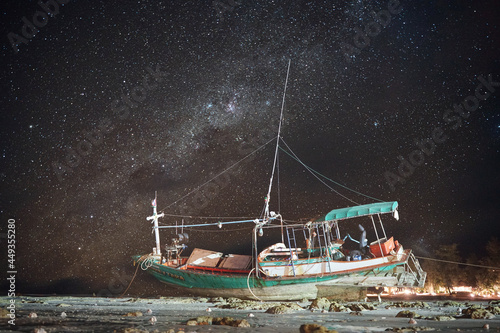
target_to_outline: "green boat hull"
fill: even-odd
[[[339,274],[327,274],[314,276],[281,278],[257,277],[253,274],[214,274],[207,272],[188,270],[162,265],[155,261],[146,271],[162,282],[195,295],[214,297],[236,297],[244,299],[250,299],[283,301],[300,300],[306,298],[311,299],[319,297],[328,297],[331,287],[337,287],[346,288],[351,287],[364,288],[376,286],[389,286],[397,284],[396,271],[397,266],[402,266],[404,262],[393,263],[368,270],[353,273]],[[133,257],[135,265],[139,263],[140,255]]]

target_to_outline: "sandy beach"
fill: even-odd
[[[302,324],[316,324],[338,332],[380,332],[384,331],[405,332],[420,331],[459,332],[500,332],[500,304],[496,301],[453,301],[449,300],[415,301],[382,300],[379,304],[376,298],[363,302],[333,302],[323,300],[283,303],[244,301],[233,299],[217,299],[173,297],[152,299],[138,298],[55,297],[30,297],[15,297],[15,320],[8,309],[11,300],[5,297],[0,299],[2,309],[1,330],[18,332],[203,332],[299,332]],[[487,318],[477,319],[468,318],[467,309],[480,309]],[[227,323],[232,323],[227,317],[233,318],[234,322],[246,327],[234,327],[226,325],[216,325],[216,318],[225,318]],[[201,325],[194,325],[197,319]],[[397,317],[398,313],[406,317]]]

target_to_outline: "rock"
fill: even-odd
[[[201,298],[197,298],[196,301],[200,303],[209,303],[210,300],[209,299],[204,297],[199,297]]]
[[[9,311],[2,307],[0,307],[0,318],[7,318],[9,314]]]
[[[195,319],[197,323],[197,325],[212,325],[213,321],[213,317],[207,316],[200,316]]]
[[[235,327],[242,327],[247,328],[251,327],[251,326],[247,320],[245,319],[241,319],[243,320],[236,320],[233,324],[232,326]]]
[[[471,306],[463,311],[464,317],[470,318],[473,319],[491,319],[495,318],[495,315],[486,309],[478,307],[473,307]]]
[[[225,299],[221,297],[213,297],[215,298],[211,298],[209,301],[214,304],[225,304],[227,303]]]
[[[197,301],[195,298],[185,297],[163,297],[163,296],[158,299],[165,300],[167,304],[168,303],[173,304],[177,303],[181,303],[188,304],[197,303]]]
[[[186,323],[187,326],[197,326],[198,324],[198,322],[194,319],[190,320],[189,319]]]
[[[71,307],[72,305],[64,303],[61,303],[56,306],[58,307]]]
[[[243,301],[243,300],[240,299],[235,297],[230,297],[226,299],[226,302],[229,303],[239,303]]]
[[[358,304],[352,304],[348,306],[351,311],[355,311],[359,312],[365,310],[365,309],[362,305]]]
[[[265,311],[265,313],[272,314],[284,314],[294,312],[296,311],[292,309],[283,305],[278,305],[280,306],[276,306],[272,307]]]
[[[317,324],[304,324],[300,326],[300,333],[339,333],[335,330],[329,330],[325,327]]]
[[[231,326],[231,324],[234,320],[234,318],[230,317],[216,317],[218,318],[214,318],[212,322],[214,326],[215,325],[218,325]]]
[[[420,326],[421,327],[415,326],[411,327],[394,328],[390,328],[386,329],[386,331],[397,332],[408,332],[427,331],[434,331],[435,329],[430,327],[426,327]]]
[[[216,325],[223,325],[235,327],[251,327],[247,320],[246,319],[236,320],[230,317],[225,317],[221,318],[216,318],[213,320],[213,324]]]
[[[126,301],[127,302],[133,302],[134,303],[138,301],[138,299],[136,298],[131,298]],[[164,297],[160,297],[160,299],[166,299]]]
[[[321,298],[317,298],[312,301],[309,307],[309,309],[314,310],[312,309],[317,309],[321,310],[324,309],[328,310],[330,306],[331,302],[326,298],[322,297]]]
[[[296,311],[303,310],[304,309],[297,304],[295,303],[284,303],[279,305],[271,307],[265,311],[265,313],[274,314],[282,314],[291,313]]]
[[[474,319],[495,319],[495,315],[486,310],[485,312],[478,314],[480,313],[475,313],[475,315],[472,315],[471,318]]]
[[[451,321],[456,320],[456,318],[452,316],[434,316],[436,317],[432,317],[431,319],[437,321]]]
[[[249,300],[242,300],[233,298],[231,299],[230,299],[226,302],[217,304],[218,309],[219,308],[227,309],[250,310],[266,310],[271,307],[279,305],[279,303],[266,303]]]
[[[491,304],[490,302],[490,306],[489,306],[485,309],[487,310],[493,314],[500,314],[500,306],[495,306],[491,305]]]
[[[142,312],[138,311],[136,312],[130,312],[124,315],[124,316],[131,317],[138,317],[143,316]]]
[[[234,327],[251,327],[251,326],[246,319],[236,320],[230,317],[219,317],[215,318],[207,316],[201,316],[194,319],[191,319],[186,322],[186,326],[209,325],[222,325]]]
[[[465,307],[465,304],[459,302],[453,301],[446,301],[442,303],[444,307],[445,306],[449,306],[458,307],[456,308],[461,307]]]
[[[366,307],[365,309],[365,304],[351,304],[350,306],[349,304],[349,309],[353,311],[364,311],[368,309]]]
[[[396,316],[397,317],[414,318],[418,316],[417,315],[415,312],[407,310],[402,310],[404,311],[400,311]]]
[[[377,309],[375,305],[372,303],[364,302],[366,303],[361,303],[360,305],[366,310],[375,310]]]
[[[454,301],[446,301],[438,304],[441,304],[447,307],[461,307],[461,308],[465,307],[465,304],[463,303],[458,302]]]
[[[21,303],[32,303],[41,304],[45,304],[45,302],[41,300],[21,300]]]
[[[332,312],[349,312],[352,310],[344,305],[337,302],[333,302],[330,304],[329,311]]]
[[[394,302],[386,307],[387,309],[394,308],[430,308],[429,304],[425,303],[427,302],[417,301],[419,302]]]

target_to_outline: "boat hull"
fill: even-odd
[[[352,270],[341,270],[332,273],[295,276],[270,277],[266,276],[256,277],[254,272],[233,274],[229,273],[216,273],[208,271],[189,270],[160,264],[159,261],[153,261],[147,271],[157,279],[166,284],[171,285],[195,295],[214,297],[235,297],[245,299],[249,299],[281,301],[301,300],[305,298],[312,299],[319,297],[327,297],[339,292],[334,287],[350,288],[349,287],[363,288],[379,286],[395,286],[398,282],[396,271],[397,267],[405,264],[407,259],[406,252],[400,260],[387,261],[373,266],[367,266]],[[140,256],[135,256],[134,263],[140,262]]]

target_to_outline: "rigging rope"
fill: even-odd
[[[276,144],[274,160],[268,191],[265,204],[265,218],[269,217],[269,204],[272,186],[273,180],[274,175],[277,163],[279,147],[280,134],[281,130],[283,115],[285,102],[286,90],[288,81],[291,62],[291,58],[289,61],[286,78],[283,95],[282,102],[280,117],[278,129],[278,134],[276,140]]]
[[[212,219],[210,220],[217,219],[247,219],[254,218],[254,216],[240,216],[236,217],[232,216],[200,216],[186,215],[170,214],[164,213],[165,216],[178,217],[186,218],[199,219]],[[161,224],[163,223],[158,223]]]
[[[340,196],[351,202],[356,204],[359,205],[359,203],[351,199],[337,191],[327,184],[322,180],[313,172],[312,172],[310,168],[302,162],[286,143],[282,138],[282,141],[294,156],[289,155],[301,164],[317,179],[327,187],[334,192]],[[284,152],[288,154],[288,152],[284,151]]]
[[[252,220],[248,220],[230,221],[224,222],[210,223],[202,224],[186,225],[182,225],[183,228],[196,227],[215,226],[229,224],[249,223],[251,222],[255,223],[263,221],[258,219],[254,219]],[[158,229],[171,228],[176,228],[181,226],[173,225],[166,225],[164,226],[158,226]]]
[[[457,264],[462,265],[476,267],[490,269],[496,270],[500,270],[500,267],[488,266],[483,265],[471,264],[459,262],[452,261],[439,259],[425,257],[415,256],[416,258],[421,259],[435,261],[447,263]]]
[[[266,146],[270,143],[273,142],[276,137],[274,137],[268,141],[264,144],[259,147],[258,148],[241,159],[218,174],[207,181],[188,193],[172,203],[160,210],[160,212],[162,212],[168,208],[182,200],[188,196],[196,192],[206,185],[230,170],[231,169],[240,163]]]
[[[253,230],[253,225],[250,229],[250,227],[243,228],[229,229],[223,229],[209,230],[195,229],[190,232],[192,233],[194,232],[199,233],[213,233],[230,232],[232,233],[238,231],[246,230],[248,231]]]
[[[316,176],[314,175],[316,174],[343,188],[362,196],[381,202],[383,202],[383,200],[373,197],[367,195],[350,188],[329,178],[328,177],[313,169],[301,161],[297,156],[291,149],[284,140],[282,137],[281,140],[291,152],[291,154],[285,150],[281,148],[279,148],[283,151],[293,159],[300,163],[302,165],[310,172],[321,182],[326,186],[336,193],[350,201],[357,204],[360,204],[344,196],[326,184],[320,179]]]

